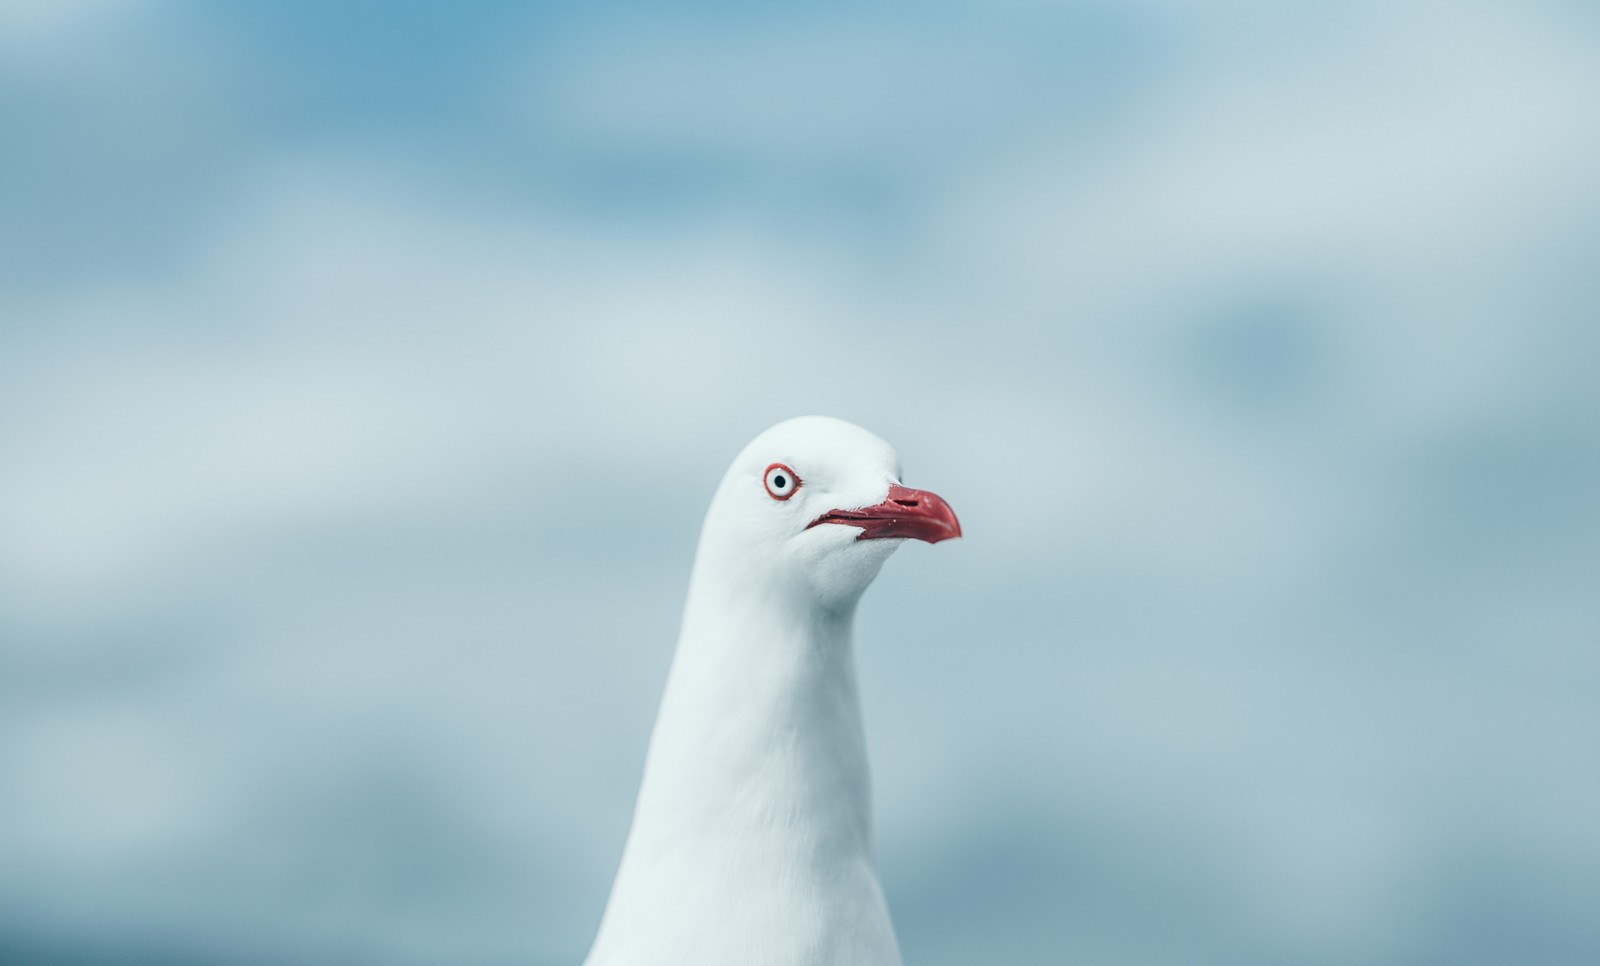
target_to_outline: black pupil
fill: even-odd
[[[775,488],[781,490],[787,485],[785,477],[781,474],[775,476],[773,482]]]

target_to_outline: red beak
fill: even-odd
[[[807,529],[825,523],[837,523],[861,528],[857,540],[881,538],[913,538],[932,543],[961,536],[961,528],[953,511],[943,499],[933,493],[891,484],[886,501],[876,505],[852,510],[835,510],[824,514],[808,525]]]

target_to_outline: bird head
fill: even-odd
[[[897,454],[881,438],[851,423],[829,417],[809,416],[787,420],[758,435],[734,460],[714,497],[702,535],[702,554],[712,557],[723,578],[741,586],[760,586],[798,595],[828,610],[853,606],[891,553],[909,538],[933,543],[962,535],[957,518],[946,502],[933,493],[903,486]]]

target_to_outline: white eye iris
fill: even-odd
[[[787,500],[799,487],[801,482],[791,469],[783,464],[774,463],[768,467],[764,475],[764,483],[767,491],[771,497],[777,500]]]

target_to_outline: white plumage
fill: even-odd
[[[936,541],[961,534],[954,515],[938,496],[902,487],[897,457],[884,441],[857,426],[829,417],[803,417],[783,422],[755,438],[733,462],[713,498],[702,528],[678,644],[650,746],[630,835],[587,966],[898,966],[901,960],[873,858],[869,779],[851,650],[855,603],[905,537]]]

